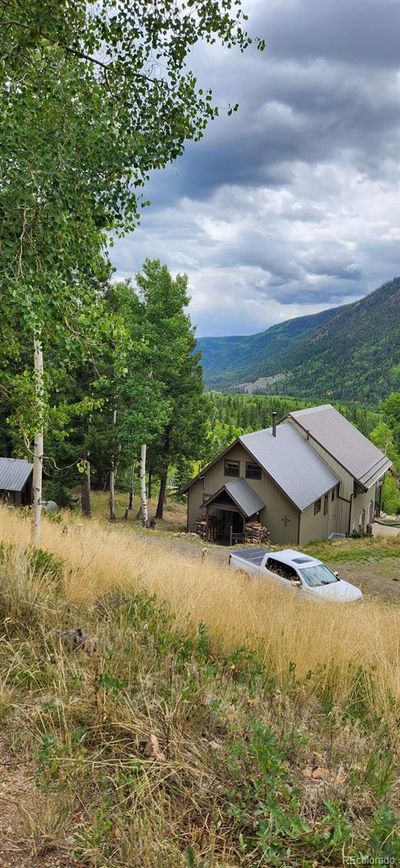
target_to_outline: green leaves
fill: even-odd
[[[183,153],[186,140],[198,140],[217,113],[210,91],[199,86],[187,63],[192,48],[199,40],[247,49],[250,44],[239,0],[197,0],[193,3],[170,0],[155,3],[105,0],[98,4],[67,0],[8,0],[2,11],[2,39],[0,51],[0,288],[2,302],[0,371],[13,423],[28,445],[34,432],[42,423],[56,440],[69,435],[80,418],[81,439],[87,440],[89,414],[96,412],[95,400],[103,401],[102,410],[118,397],[129,408],[121,420],[120,435],[132,449],[142,435],[154,440],[174,417],[166,457],[174,449],[193,453],[202,431],[198,400],[202,387],[193,334],[183,310],[187,304],[187,279],[179,276],[174,282],[161,267],[149,264],[140,287],[147,299],[130,311],[128,332],[119,310],[111,312],[103,303],[111,270],[105,247],[110,233],[121,234],[138,226],[141,208],[148,204],[141,193],[149,175]],[[30,377],[32,337],[40,332],[47,374],[43,407],[38,407]],[[151,283],[160,280],[160,292],[167,291],[165,303],[151,291]],[[154,355],[155,339],[162,339],[162,354]],[[165,335],[160,321],[163,310],[168,312]],[[72,395],[71,379],[75,374],[80,382]],[[188,407],[186,413],[181,409],[179,394]]]

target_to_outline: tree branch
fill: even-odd
[[[77,57],[88,61],[102,68],[107,74],[110,70],[111,64],[105,63],[99,59],[85,53],[76,49],[74,49],[68,46],[64,46],[66,52],[72,54]],[[144,80],[148,82],[154,86],[160,86],[161,82],[159,79],[155,79],[149,76],[144,73],[135,72],[134,75],[136,77]],[[166,85],[167,83],[163,80],[162,84]]]

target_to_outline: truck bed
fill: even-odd
[[[248,548],[250,549],[234,550],[231,554],[237,559],[239,559],[251,564],[254,566],[261,566],[263,560],[268,551],[267,549],[263,548]]]

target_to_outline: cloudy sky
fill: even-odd
[[[245,0],[251,32],[266,38],[267,46],[263,55],[251,49],[244,55],[208,47],[196,52],[195,67],[202,84],[212,86],[218,106],[239,101],[240,112],[229,118],[223,115],[212,124],[202,142],[189,146],[183,158],[152,179],[147,192],[153,206],[145,211],[139,230],[116,243],[111,255],[119,277],[134,276],[146,256],[159,258],[173,270],[188,273],[192,297],[191,314],[199,336],[252,333],[277,322],[356,299],[400,272],[400,0]]]

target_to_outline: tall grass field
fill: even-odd
[[[179,553],[168,543],[98,522],[71,520],[65,525],[44,520],[42,549],[29,548],[30,521],[7,509],[0,511],[0,756],[7,754],[11,819],[0,820],[0,864],[14,866],[16,847],[23,865],[143,866],[300,866],[341,865],[373,858],[377,864],[400,864],[399,814],[400,607],[370,600],[354,605],[320,604],[263,584],[206,559],[195,548],[192,557]]]

